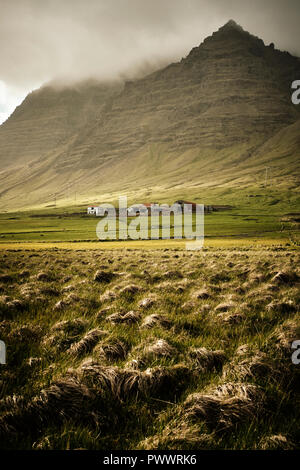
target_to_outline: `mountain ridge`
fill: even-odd
[[[79,91],[72,88],[51,91],[44,87],[27,99],[0,128],[0,207],[13,207],[22,192],[24,205],[46,204],[50,193],[56,193],[58,198],[67,200],[68,186],[79,186],[84,198],[99,197],[112,191],[132,191],[135,186],[154,195],[156,186],[167,189],[170,184],[197,184],[204,187],[208,184],[228,184],[228,174],[240,175],[241,184],[250,184],[243,176],[248,163],[255,161],[259,172],[264,156],[259,153],[272,142],[274,147],[268,154],[267,164],[271,164],[276,153],[274,173],[279,179],[288,165],[291,175],[296,175],[300,143],[290,135],[298,130],[299,111],[290,101],[290,84],[300,76],[300,64],[298,58],[277,50],[273,44],[266,46],[262,40],[252,35],[231,20],[207,38],[180,61],[169,65],[142,78],[121,83],[78,85]],[[279,145],[275,137],[281,133],[293,147],[286,159],[283,144]],[[17,165],[19,169],[17,176],[12,168]],[[17,139],[12,138],[14,132],[20,132]],[[200,171],[206,167],[206,176]],[[280,146],[281,156],[276,155]]]

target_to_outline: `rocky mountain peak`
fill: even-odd
[[[247,31],[240,25],[233,20],[231,19],[225,24],[221,27],[215,32],[213,34],[211,37],[214,39],[221,39],[232,38],[244,40],[258,39]]]
[[[230,30],[235,30],[239,31],[244,32],[244,29],[237,23],[233,20],[231,18],[225,25],[220,28],[219,27],[219,31]]]

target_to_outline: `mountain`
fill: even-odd
[[[45,86],[41,89],[30,93],[9,119],[0,127],[1,168],[9,166],[24,165],[46,155],[58,147],[61,143],[65,142],[78,132],[89,120],[94,121],[102,110],[110,96],[116,91],[120,89],[120,84],[100,84],[90,80],[69,88],[56,84]]]
[[[300,108],[291,103],[291,82],[300,78],[300,60],[288,53],[277,50],[273,44],[266,46],[262,40],[243,30],[241,26],[231,20],[177,63],[173,63],[141,79],[119,83],[100,83],[88,81],[78,85],[61,87],[46,86],[29,95],[0,129],[0,209],[49,204],[50,194],[55,193],[64,205],[75,203],[69,193],[77,191],[77,202],[112,197],[122,190],[132,197],[150,197],[163,194],[165,198],[175,189],[198,194],[214,186],[229,186],[237,189],[250,185],[266,166],[272,167],[273,181],[280,183],[290,178],[294,181],[299,174],[300,148]]]

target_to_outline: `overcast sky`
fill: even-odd
[[[59,77],[68,80],[78,80],[91,77],[97,77],[105,79],[147,70],[149,66],[158,67],[185,56],[191,48],[200,44],[203,39],[232,18],[250,32],[262,38],[266,43],[275,42],[276,47],[289,51],[300,56],[300,0],[85,0],[0,0],[0,122],[4,121],[13,110],[24,98],[28,92],[44,83]]]

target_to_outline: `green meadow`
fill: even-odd
[[[263,193],[247,194],[241,193],[239,198],[227,195],[222,197],[215,196],[210,199],[215,204],[224,204],[232,206],[232,209],[220,212],[214,212],[205,215],[205,239],[209,240],[218,238],[222,240],[227,238],[262,239],[272,239],[289,243],[297,243],[299,230],[298,196],[285,193],[285,198],[276,199],[275,195],[268,197]],[[0,243],[15,242],[48,242],[97,241],[96,226],[100,219],[86,214],[86,204],[77,206],[44,208],[32,210],[0,213]],[[163,201],[172,204],[173,200]],[[205,204],[210,203],[204,197]],[[115,199],[112,203],[118,204]],[[131,218],[127,218],[130,224]]]

